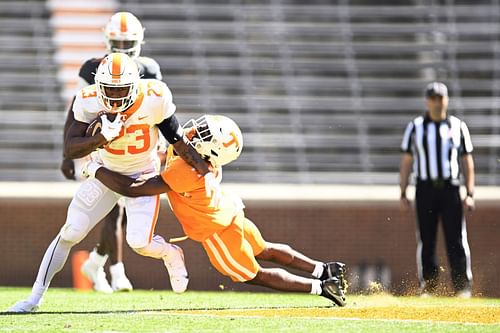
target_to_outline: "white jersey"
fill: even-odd
[[[153,79],[141,79],[139,85],[139,94],[134,104],[126,111],[122,113],[125,119],[123,128],[119,136],[104,148],[97,151],[99,157],[106,168],[127,175],[135,175],[141,173],[148,173],[157,171],[158,160],[157,149],[159,134],[157,125],[174,114],[176,107],[172,100],[172,94],[164,82]],[[104,110],[103,106],[99,103],[95,85],[90,85],[80,90],[76,97],[73,107],[74,117],[77,121],[89,123],[96,118],[98,113]]]

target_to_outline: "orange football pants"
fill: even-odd
[[[202,244],[207,254],[212,265],[222,274],[228,276],[235,282],[243,282],[251,280],[255,277],[260,268],[255,256],[261,253],[265,248],[265,242],[260,232],[253,222],[245,217],[243,213],[239,213],[234,219],[230,226],[206,239]]]

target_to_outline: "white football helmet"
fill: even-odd
[[[105,36],[105,41],[108,53],[125,53],[134,59],[139,56],[144,38],[144,29],[140,21],[132,14],[128,12],[117,12],[111,17],[104,30]]]
[[[95,76],[95,81],[98,100],[108,112],[122,112],[129,108],[135,101],[138,95],[140,77],[138,68],[136,64],[130,57],[123,53],[112,53],[103,58],[97,69]]]
[[[207,158],[210,163],[215,167],[221,167],[237,159],[241,153],[243,146],[243,139],[241,131],[236,123],[231,119],[225,116],[215,115],[205,115],[197,119],[191,119],[183,126],[187,137],[190,143],[201,156]]]

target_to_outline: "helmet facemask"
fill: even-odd
[[[136,58],[140,55],[141,49],[141,42],[138,40],[122,40],[108,39],[108,51],[111,53],[123,53],[127,55],[132,58]]]
[[[132,84],[116,85],[112,85],[105,83],[100,83],[97,85],[97,89],[99,92],[99,98],[104,107],[109,111],[118,112],[123,112],[134,103],[137,96],[137,84],[131,83]]]

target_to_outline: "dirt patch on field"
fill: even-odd
[[[178,313],[200,315],[207,315],[229,317],[237,317],[241,316],[246,317],[307,317],[316,318],[323,317],[361,319],[366,320],[398,320],[421,321],[448,322],[461,323],[500,324],[500,307],[494,306],[482,306],[464,304],[459,306],[438,306],[434,305],[420,306],[403,306],[399,305],[383,306],[359,306],[353,305],[343,308],[334,307],[316,308],[304,308],[238,309],[202,310],[184,311],[180,312],[172,311]]]

